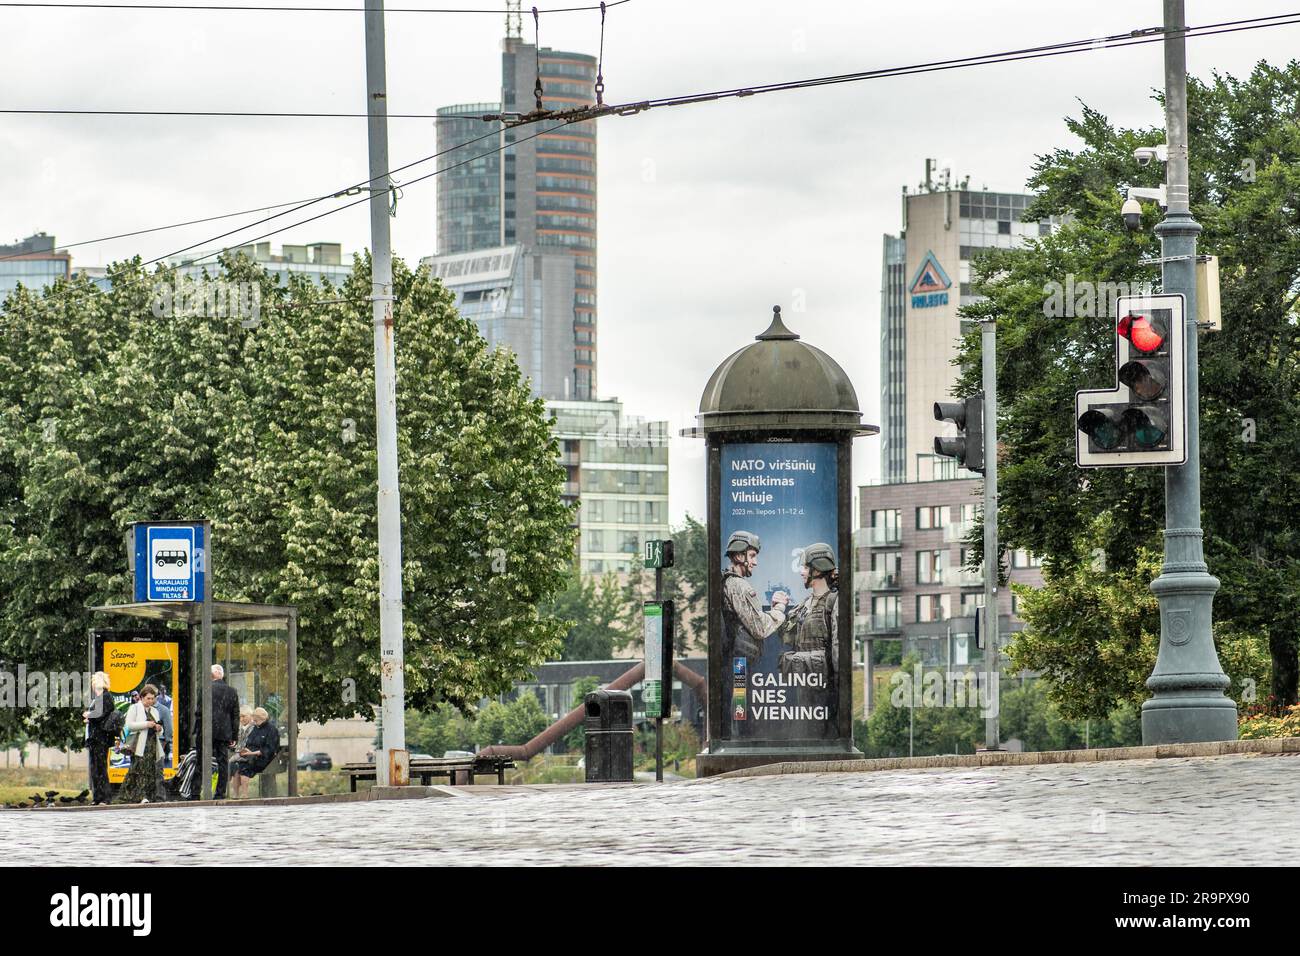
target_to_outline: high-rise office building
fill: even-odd
[[[574,258],[559,251],[542,252],[516,245],[425,258],[421,261],[456,297],[456,306],[462,315],[474,321],[481,335],[493,347],[506,347],[514,353],[523,375],[529,379],[533,396],[552,399],[568,397],[571,386],[574,335],[572,306],[575,280]]]
[[[71,274],[71,254],[57,251],[54,237],[39,233],[11,245],[0,245],[0,301],[21,284],[25,288],[38,291],[62,278],[69,278]]]
[[[621,403],[613,399],[601,401],[569,401],[547,402],[547,410],[557,419],[554,431],[560,446],[561,461],[568,473],[564,495],[565,501],[581,501],[578,513],[578,565],[582,574],[629,571],[633,560],[642,554],[645,540],[669,538],[668,501],[669,430],[667,421],[652,421],[624,414]]]
[[[928,183],[920,192],[903,195],[903,234],[884,237],[881,322],[882,334],[882,471],[886,482],[921,481],[959,477],[956,461],[933,454],[933,438],[953,432],[953,426],[933,419],[933,402],[949,400],[958,373],[953,363],[964,326],[957,313],[960,306],[976,301],[971,289],[970,260],[976,250],[989,247],[1012,248],[1031,238],[1051,232],[1052,222],[1021,222],[1032,195],[969,190],[965,184],[952,188],[942,181]]]
[[[1031,195],[969,190],[966,183],[952,186],[947,175],[935,180],[927,163],[927,181],[915,194],[903,189],[903,232],[884,236],[881,303],[882,441],[882,482],[859,488],[860,527],[855,533],[855,637],[867,640],[902,640],[905,653],[917,653],[924,664],[968,669],[984,660],[974,640],[975,610],[983,606],[983,571],[965,569],[971,531],[981,502],[979,477],[960,468],[955,459],[933,454],[934,437],[953,432],[953,425],[934,420],[933,403],[949,400],[959,372],[953,362],[966,324],[957,311],[977,299],[971,287],[971,258],[980,248],[1012,248],[1052,230],[1052,221],[1021,222]],[[1042,581],[1038,559],[1022,550],[1011,552],[1010,581],[1037,587]],[[1000,589],[998,610],[1004,635],[1020,629],[1017,597],[1008,589]]]
[[[592,122],[563,125],[547,121],[507,129],[479,118],[495,112],[526,113],[538,108],[537,86],[540,82],[542,109],[561,110],[594,103],[595,57],[537,47],[510,35],[503,42],[501,104],[483,103],[444,107],[438,111],[439,187],[437,232],[440,256],[522,244],[532,253],[562,253],[574,259],[571,356],[568,391],[548,396],[584,400],[596,397],[597,212],[596,197],[596,128]]]

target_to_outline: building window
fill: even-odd
[[[586,520],[593,522],[603,522],[605,519],[605,501],[601,499],[584,500],[584,508]]]
[[[1042,558],[1024,549],[1018,549],[1012,552],[1012,567],[1020,569],[1023,568],[1040,568],[1042,565]]]
[[[916,599],[917,622],[929,622],[946,620],[950,617],[951,601],[950,594],[932,594],[930,595],[918,595]]]
[[[871,511],[871,543],[876,544],[883,544],[896,543],[900,540],[901,514],[900,509],[885,509]]]
[[[622,532],[620,538],[620,543],[619,552],[624,553],[639,553],[640,547],[638,532]]]
[[[916,529],[923,530],[941,529],[950,521],[950,506],[927,506],[916,508]]]
[[[604,530],[598,529],[589,529],[587,533],[587,550],[591,552],[605,552],[606,537]]]
[[[944,584],[944,570],[947,559],[947,552],[943,550],[916,551],[917,577],[917,584]]]
[[[644,507],[644,523],[649,524],[664,524],[663,507],[663,502],[648,501],[643,503]]]
[[[998,226],[998,234],[1003,235],[1011,235],[1011,225],[1010,221],[998,221],[997,228]]]
[[[639,524],[641,520],[641,503],[638,501],[623,501],[621,504],[620,522],[625,523]]]
[[[984,594],[981,592],[972,592],[968,593],[963,593],[960,598],[960,604],[961,616],[973,616],[976,609],[984,607]]]

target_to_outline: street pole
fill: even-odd
[[[985,678],[989,696],[997,694],[999,650],[998,575],[1000,567],[997,520],[998,509],[997,476],[997,409],[995,352],[996,344],[996,326],[993,320],[981,321],[982,372],[984,400],[983,423],[984,453],[984,498],[983,519],[984,543]],[[999,708],[995,706],[992,714],[985,714],[985,750],[996,750],[1000,748]]]
[[[656,717],[656,782],[663,782],[663,720],[662,711]],[[661,566],[655,568],[655,600],[661,604],[663,600],[663,579],[664,571]],[[661,693],[667,695],[671,700],[672,684],[672,671],[662,676]],[[662,640],[669,641],[673,640],[673,634],[665,633]]]
[[[1142,706],[1143,741],[1145,745],[1237,739],[1236,705],[1224,693],[1231,683],[1219,664],[1212,637],[1212,603],[1220,581],[1208,573],[1202,546],[1200,483],[1198,347],[1196,319],[1196,237],[1202,229],[1190,214],[1186,90],[1185,19],[1183,0],[1164,0],[1166,117],[1168,153],[1166,217],[1156,230],[1162,241],[1163,293],[1182,293],[1185,301],[1185,376],[1187,395],[1186,436],[1187,459],[1184,465],[1165,467],[1166,515],[1164,562],[1160,576],[1150,585],[1160,604],[1161,638],[1156,665],[1146,684],[1153,695]]]
[[[396,403],[396,384],[389,198],[384,12],[382,0],[371,0],[365,13],[369,173],[375,370],[376,424],[378,468],[378,520],[381,671],[382,753],[376,761],[376,786],[403,786],[408,782],[405,755],[403,649],[402,637],[401,542]]]

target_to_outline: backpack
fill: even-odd
[[[114,707],[104,719],[102,726],[103,730],[103,734],[111,740],[116,740],[121,734],[125,727],[125,718],[123,713]]]

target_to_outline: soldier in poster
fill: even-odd
[[[731,705],[733,719],[737,728],[747,727],[745,682],[761,658],[766,640],[785,623],[789,596],[780,590],[773,595],[771,609],[764,611],[757,592],[749,582],[757,566],[761,543],[757,535],[738,529],[730,535],[725,550],[728,566],[722,577],[723,658],[733,668],[733,683],[736,688]]]

